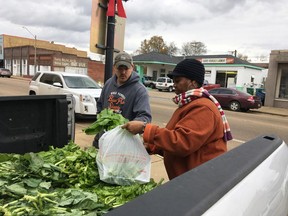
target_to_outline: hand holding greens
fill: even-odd
[[[124,123],[128,122],[128,119],[126,119],[120,114],[116,113],[111,109],[104,109],[98,114],[97,115],[97,120],[89,126],[82,130],[88,135],[95,135],[101,132],[110,130],[114,128],[119,125],[126,124]]]

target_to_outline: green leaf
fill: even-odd
[[[40,183],[39,186],[40,187],[48,190],[49,189],[51,188],[51,182],[44,182],[44,181]]]
[[[2,186],[7,184],[8,182],[8,181],[0,179],[0,187],[2,187]]]
[[[28,178],[26,179],[24,179],[23,182],[25,184],[30,187],[31,187],[35,188],[39,186],[39,185],[42,181],[42,179]]]
[[[15,183],[17,184],[13,184],[9,186],[6,186],[6,189],[11,192],[18,195],[25,195],[27,193],[27,189],[24,187],[23,183]]]
[[[84,132],[88,135],[95,135],[103,131],[107,131],[112,129],[119,125],[121,125],[129,121],[126,119],[120,114],[116,113],[111,109],[103,109],[97,116],[97,120],[87,127],[82,130]]]

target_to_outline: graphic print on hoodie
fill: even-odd
[[[123,113],[122,112],[122,107],[124,106],[125,102],[125,96],[119,92],[111,92],[111,93],[108,99],[109,107],[109,108],[115,110],[113,111],[119,114]]]

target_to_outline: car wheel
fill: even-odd
[[[237,101],[232,101],[229,106],[230,110],[235,111],[239,111],[241,107],[240,108],[240,103]]]
[[[172,92],[173,91],[173,87],[170,86],[168,89],[169,92]]]
[[[29,92],[29,95],[35,95],[37,94],[33,91]]]
[[[162,89],[158,89],[158,91],[162,91]]]

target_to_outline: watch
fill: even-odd
[[[145,120],[143,123],[142,133],[144,133],[145,128],[147,124],[147,122]]]

